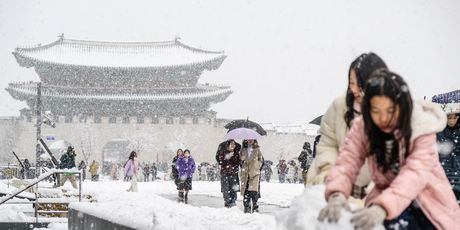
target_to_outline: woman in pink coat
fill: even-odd
[[[365,208],[353,212],[351,223],[358,229],[372,229],[375,225],[382,224],[388,229],[460,229],[460,210],[446,176],[439,162],[436,146],[436,133],[444,128],[446,121],[445,115],[440,108],[428,102],[413,103],[407,85],[401,77],[387,70],[377,70],[368,81],[362,105],[362,116],[356,119],[342,146],[336,163],[326,181],[326,189],[325,196],[328,201],[327,206],[321,210],[318,219],[322,221],[336,222],[340,217],[340,213],[342,209],[350,210],[347,202],[353,183],[367,157],[372,179],[376,185],[367,197]]]

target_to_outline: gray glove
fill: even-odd
[[[339,192],[335,192],[329,197],[327,206],[321,210],[317,219],[322,222],[326,219],[330,222],[337,222],[340,218],[342,209],[344,209],[348,211],[350,211],[350,207],[346,198],[344,194]]]
[[[369,230],[373,229],[375,225],[380,224],[382,224],[386,216],[386,212],[381,206],[377,205],[373,205],[373,206],[367,208],[363,208],[359,210],[355,211],[350,221],[354,225],[354,229],[365,230]]]

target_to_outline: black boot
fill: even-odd
[[[178,194],[179,197],[178,202],[184,202],[184,192],[183,191],[179,191]]]
[[[244,209],[244,213],[251,213],[251,208],[250,207],[246,207],[245,205]]]
[[[188,202],[188,191],[186,191],[185,194],[184,201],[186,205]]]
[[[259,212],[259,208],[258,210],[259,206],[255,204],[253,206],[252,212]]]

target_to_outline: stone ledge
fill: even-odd
[[[68,215],[68,230],[84,230],[88,229],[109,230],[135,230],[132,228],[118,224],[110,222],[109,221],[77,210],[70,208]]]

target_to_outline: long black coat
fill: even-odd
[[[303,150],[300,154],[298,158],[299,162],[301,163],[301,167],[303,171],[308,171],[309,168],[313,160],[313,153],[311,149],[309,148],[305,149],[303,149]]]
[[[233,155],[230,157],[228,157],[230,152],[227,150],[228,142],[229,141],[226,141],[219,144],[216,154],[216,160],[219,165],[220,165],[221,169],[221,175],[237,175],[239,170],[240,162],[240,152],[241,146],[240,144],[235,142],[235,147]]]

